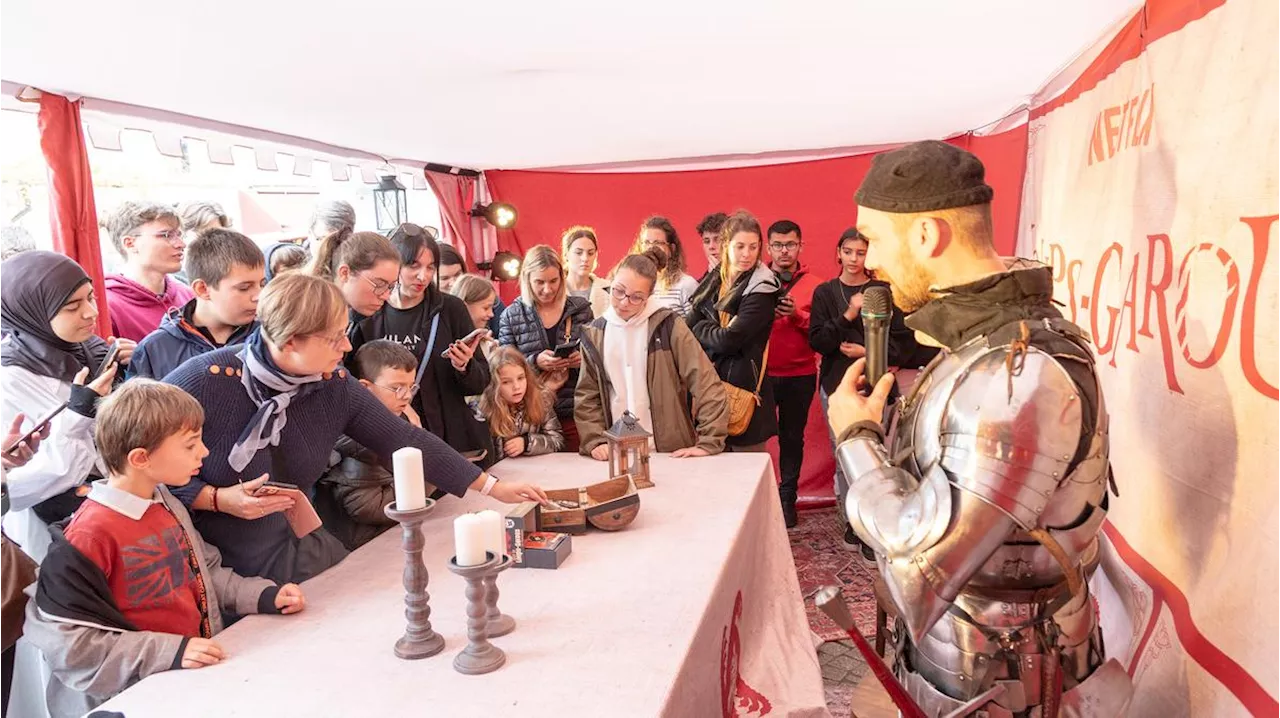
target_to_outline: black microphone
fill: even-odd
[[[866,376],[868,383],[868,390],[873,390],[880,378],[888,371],[888,346],[889,330],[892,314],[892,297],[889,288],[881,286],[872,286],[864,292],[861,312],[864,328],[866,359]]]

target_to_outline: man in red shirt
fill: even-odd
[[[802,244],[801,227],[789,220],[780,220],[769,226],[767,246],[771,260],[770,265],[782,287],[768,348],[767,373],[773,389],[778,415],[779,460],[781,477],[779,492],[786,526],[790,528],[797,524],[796,503],[798,482],[803,458],[805,428],[817,381],[817,360],[808,340],[813,293],[821,281],[801,266],[799,260]]]

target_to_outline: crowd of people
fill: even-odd
[[[474,490],[506,502],[546,500],[538,486],[500,480],[487,469],[501,459],[565,451],[607,460],[606,430],[627,411],[651,434],[653,449],[681,458],[756,451],[778,436],[782,514],[793,527],[808,415],[815,391],[824,402],[852,362],[866,353],[860,310],[863,291],[879,283],[863,265],[868,242],[852,227],[838,239],[839,277],[822,283],[802,257],[802,227],[783,219],[766,228],[748,212],[709,214],[695,227],[710,268],[700,281],[689,274],[685,248],[672,221],[657,215],[641,221],[629,253],[608,272],[600,271],[597,233],[590,226],[570,226],[558,246],[532,246],[520,264],[518,297],[504,306],[494,283],[475,272],[431,230],[406,222],[387,235],[355,231],[355,211],[343,201],[317,206],[307,243],[259,246],[235,230],[217,205],[128,202],[102,222],[124,264],[99,299],[84,269],[60,254],[27,249],[0,263],[3,327],[1,381],[9,443],[61,405],[49,425],[5,454],[6,532],[42,570],[27,590],[26,632],[54,670],[48,700],[55,715],[83,712],[152,672],[214,664],[223,656],[214,638],[228,614],[297,612],[306,602],[297,584],[329,568],[392,525],[381,510],[394,496],[390,453],[408,445],[422,451],[429,494],[438,498]],[[890,342],[890,365],[918,368],[931,358],[897,319]],[[324,526],[298,538],[284,516],[298,499],[313,502]],[[112,336],[94,336],[104,299]],[[161,581],[139,567],[139,560],[167,572]]]

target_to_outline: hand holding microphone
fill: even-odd
[[[869,387],[874,387],[888,370],[888,344],[889,332],[892,315],[892,297],[889,288],[881,286],[873,286],[864,291],[861,312],[864,330],[867,365],[866,377]]]
[[[861,421],[883,422],[885,408],[894,385],[895,378],[887,372],[888,335],[892,312],[891,292],[885,287],[871,287],[864,292],[861,310],[864,328],[865,346],[865,357],[857,359],[847,371],[840,385],[829,397],[828,410],[828,422],[833,433],[838,437],[850,426]]]

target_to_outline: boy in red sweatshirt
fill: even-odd
[[[777,306],[768,349],[767,374],[772,385],[778,414],[779,466],[781,477],[779,492],[786,528],[794,527],[797,522],[796,504],[798,483],[804,452],[804,434],[817,380],[817,360],[808,340],[813,293],[821,281],[800,265],[802,238],[801,227],[789,220],[778,220],[767,231],[767,247],[771,260],[770,266],[781,284],[782,294]]]
[[[103,220],[112,242],[126,262],[120,274],[107,275],[105,285],[113,337],[138,342],[159,327],[162,319],[170,309],[183,307],[195,296],[188,287],[169,276],[182,268],[185,244],[178,216],[172,207],[155,203],[129,201],[120,206]]]
[[[95,440],[111,478],[97,482],[63,531],[52,526],[53,546],[43,562],[36,585],[29,587],[25,636],[43,652],[52,672],[47,697],[51,716],[81,715],[148,675],[166,670],[198,668],[219,663],[226,655],[212,637],[223,629],[222,613],[296,613],[306,605],[301,589],[295,584],[278,585],[266,579],[241,577],[222,565],[218,550],[200,539],[184,506],[165,487],[186,485],[199,470],[208,451],[202,441],[203,411],[193,398],[174,386],[136,378],[115,391],[98,410]]]

